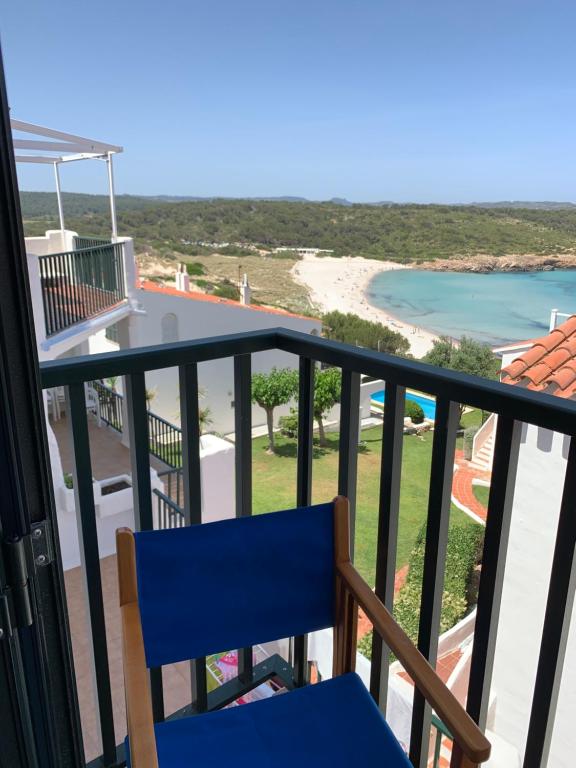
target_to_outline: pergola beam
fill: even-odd
[[[11,123],[12,131],[19,131],[32,134],[38,136],[60,140],[64,142],[78,144],[83,146],[82,151],[104,153],[110,152],[119,153],[123,151],[122,147],[63,132],[38,125],[14,119],[11,119]]]
[[[52,164],[54,168],[60,227],[64,232],[64,220],[59,169],[59,164],[84,160],[100,159],[106,161],[109,192],[112,235],[113,240],[117,239],[117,230],[116,211],[114,193],[114,181],[112,159],[114,154],[124,151],[122,147],[55,130],[42,126],[18,120],[12,118],[11,123],[12,132],[18,131],[35,135],[42,138],[29,139],[13,138],[14,149],[28,151],[40,151],[60,153],[56,156],[36,155],[15,155],[16,163]]]
[[[23,139],[13,139],[13,145],[15,149],[22,150],[38,150],[54,152],[87,153],[107,154],[106,146],[101,144],[90,144],[87,150],[88,145],[84,143],[64,142],[57,142]]]

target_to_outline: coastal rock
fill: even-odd
[[[556,269],[576,269],[576,253],[564,254],[543,255],[529,254],[511,254],[499,257],[483,254],[452,259],[439,259],[419,264],[417,268],[433,271],[453,271],[474,273],[509,272],[552,271]]]

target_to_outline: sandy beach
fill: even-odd
[[[400,333],[409,340],[411,352],[416,358],[423,357],[431,347],[436,336],[427,330],[413,326],[370,304],[367,299],[365,291],[371,279],[378,273],[394,269],[405,269],[410,267],[392,262],[379,261],[358,257],[324,257],[306,256],[292,268],[293,277],[298,282],[308,288],[312,302],[324,311],[338,311],[346,313],[353,313],[363,318],[379,322]]]

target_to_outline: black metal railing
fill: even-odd
[[[340,367],[343,371],[338,472],[338,490],[349,497],[354,527],[357,472],[360,374],[369,375],[386,381],[376,561],[376,593],[392,611],[401,479],[403,418],[406,387],[426,392],[436,398],[436,418],[433,438],[418,646],[432,665],[436,665],[458,411],[460,403],[498,414],[494,465],[490,490],[467,703],[469,714],[485,728],[522,423],[526,423],[571,436],[576,436],[576,403],[535,392],[282,329],[273,329],[42,363],[42,387],[66,386],[74,443],[74,484],[79,520],[97,686],[104,766],[112,766],[117,756],[111,693],[83,382],[125,375],[136,530],[152,529],[154,521],[149,465],[150,421],[146,405],[145,372],[178,366],[180,376],[182,507],[185,525],[201,523],[200,438],[197,365],[208,360],[234,358],[236,515],[251,515],[252,504],[250,376],[252,354],[277,349],[299,357],[299,415],[296,504],[310,503],[312,478],[313,385],[316,362]],[[570,619],[576,544],[576,439],[570,443],[528,732],[524,768],[543,768],[546,763]],[[410,760],[418,768],[427,764],[433,712],[415,690],[410,743]],[[371,692],[381,708],[385,710],[390,654],[375,638],[372,651]],[[192,710],[198,712],[214,706],[207,689],[204,659],[192,662]],[[293,673],[296,684],[305,683],[307,663],[305,636],[294,639]],[[150,671],[155,720],[164,717],[161,670]],[[253,673],[250,649],[240,653],[241,680],[250,682]]]
[[[46,335],[50,337],[77,323],[95,316],[111,308],[126,298],[124,281],[123,244],[105,242],[82,249],[38,257],[43,301]]]
[[[123,430],[123,399],[122,395],[114,390],[114,389],[99,381],[92,381],[90,384],[97,393],[99,402],[99,414],[102,421],[115,430],[121,433]]]
[[[176,468],[182,466],[182,430],[178,427],[149,410],[148,415],[148,430],[150,450],[151,454],[162,461],[169,466]]]
[[[183,472],[182,468],[173,468],[171,469],[158,472],[158,476],[162,481],[164,485],[164,490],[166,494],[179,509],[183,509]]]
[[[110,239],[94,237],[74,236],[74,250],[82,250],[87,248],[98,247],[107,245],[111,243]]]
[[[184,514],[182,508],[169,496],[155,488],[153,492],[156,504],[156,527],[160,529],[183,527],[185,524]]]
[[[154,456],[176,470],[182,467],[182,429],[148,410],[148,430],[150,454]],[[92,381],[91,385],[97,393],[100,406],[100,417],[102,421],[117,431],[122,432],[124,427],[123,410],[124,396],[100,381]]]

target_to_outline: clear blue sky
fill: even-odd
[[[255,196],[300,195],[314,200],[340,196],[356,201],[465,202],[483,200],[576,200],[576,2],[572,0],[204,0],[98,0],[28,0],[4,4],[0,25],[12,116],[124,146],[126,152],[116,160],[117,191],[135,194]],[[105,173],[101,163],[78,163],[62,169],[63,187],[70,191],[105,192]],[[21,189],[53,190],[51,167],[19,167]]]

